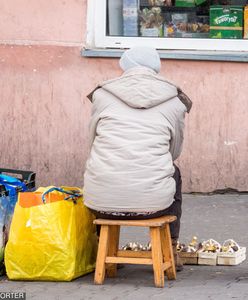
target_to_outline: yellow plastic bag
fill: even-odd
[[[35,280],[58,281],[69,281],[94,270],[97,250],[97,241],[96,228],[93,224],[93,216],[88,209],[84,206],[82,196],[65,200],[69,195],[56,190],[49,192],[43,199],[45,203],[42,200],[42,194],[55,187],[48,187],[46,188],[40,188],[35,192],[31,192],[19,193],[19,197],[15,209],[11,226],[9,238],[5,252],[5,261],[7,274],[10,279],[17,280]],[[65,191],[81,194],[81,190],[77,188],[62,187]]]

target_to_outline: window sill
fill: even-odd
[[[189,50],[159,50],[160,58],[162,59],[185,60],[211,61],[218,61],[241,62],[248,62],[248,51],[201,51],[193,50],[195,51]],[[119,58],[125,50],[111,49],[82,49],[81,54],[84,57],[92,57],[113,58]]]

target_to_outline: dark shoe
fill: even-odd
[[[177,273],[178,272],[179,272],[183,271],[184,267],[183,269],[183,264],[181,260],[181,259],[177,253],[176,263],[175,264]]]
[[[117,264],[117,269],[122,269],[126,266],[124,264]]]
[[[172,239],[172,243],[173,251],[174,259],[175,267],[177,272],[181,272],[183,269],[183,264],[181,260],[177,251],[177,241],[179,240],[175,239]]]

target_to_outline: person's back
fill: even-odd
[[[89,97],[93,103],[90,130],[90,137],[91,151],[87,161],[84,179],[84,195],[85,205],[89,207],[97,218],[124,219],[143,219],[159,217],[165,215],[175,215],[178,219],[170,224],[173,249],[177,270],[182,270],[182,265],[177,255],[176,247],[179,236],[182,200],[181,186],[182,182],[179,168],[174,164],[174,160],[180,155],[183,141],[183,132],[185,111],[189,112],[192,104],[189,98],[178,88],[157,75],[160,69],[160,58],[155,49],[145,47],[141,48],[136,47],[124,52],[120,61],[120,66],[125,72],[121,77],[105,82],[92,92]]]
[[[177,158],[181,151],[183,123],[186,107],[177,96],[179,92],[177,88],[157,75],[155,71],[146,67],[138,66],[127,70],[122,77],[103,83],[93,94],[93,116],[91,124],[92,144],[90,155],[86,167],[84,187],[85,204],[93,210],[109,212],[153,212],[162,210],[170,206],[174,200],[175,188],[173,161]]]

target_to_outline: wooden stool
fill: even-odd
[[[120,263],[153,265],[155,287],[164,287],[164,270],[169,280],[176,279],[176,272],[175,268],[169,224],[177,219],[175,216],[164,216],[159,218],[139,220],[121,220],[99,219],[94,220],[94,224],[101,225],[100,237],[99,242],[95,273],[95,284],[102,284],[105,277],[105,268],[108,277],[115,277],[117,273],[117,264]],[[152,247],[151,251],[137,251],[119,250],[119,244],[120,226],[128,226],[149,227]]]

